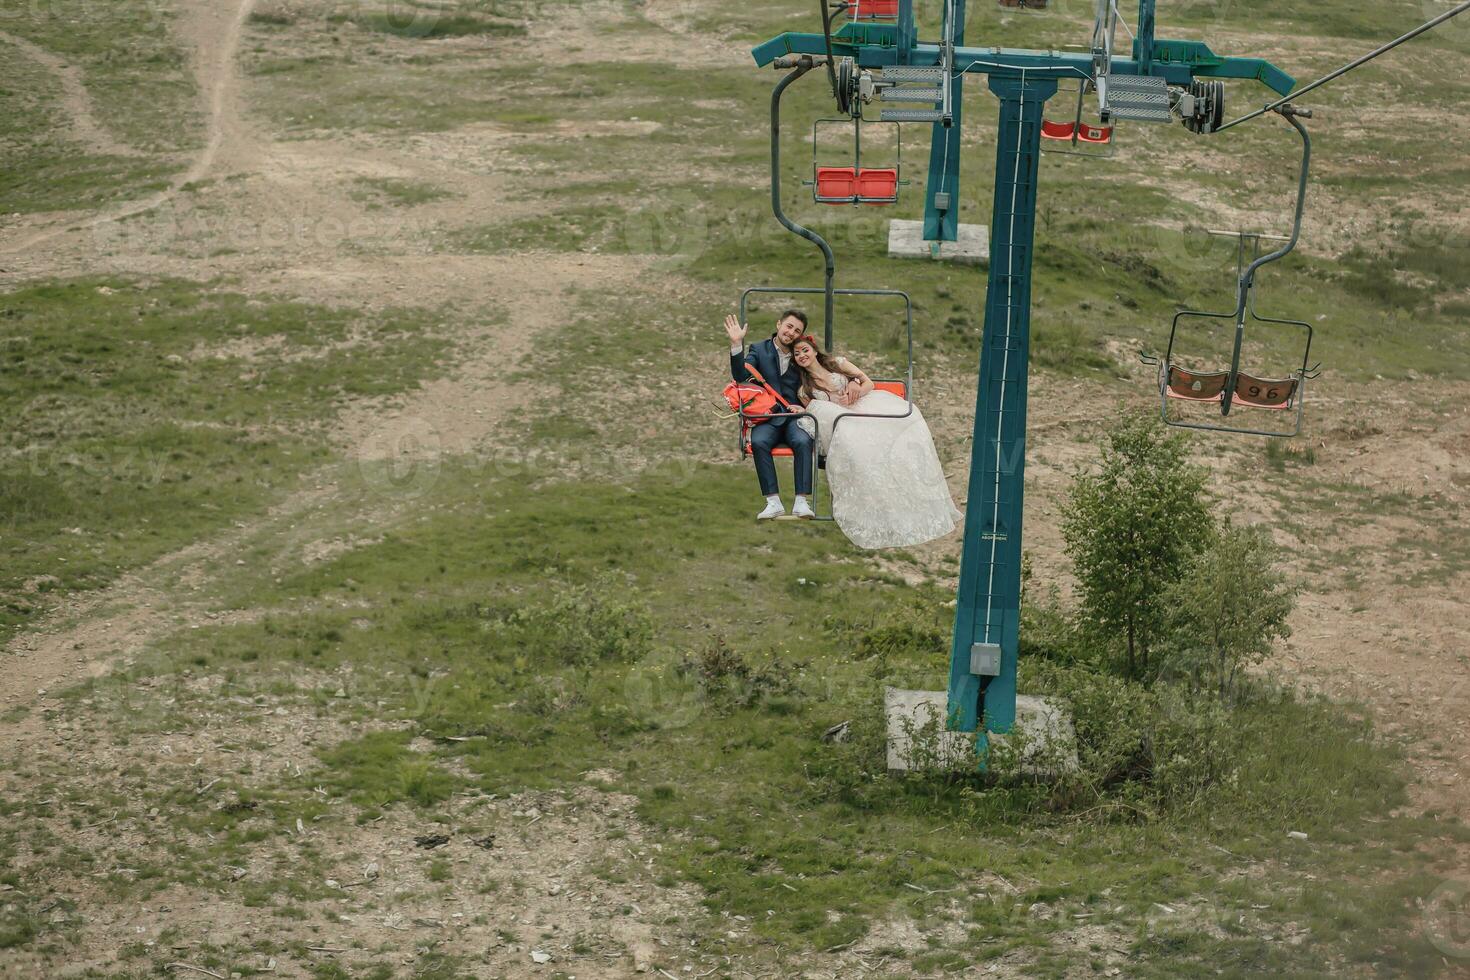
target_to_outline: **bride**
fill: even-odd
[[[851,541],[864,548],[898,547],[926,542],[951,532],[962,515],[955,508],[928,428],[917,406],[890,392],[876,390],[868,376],[848,360],[822,352],[809,334],[793,343],[793,358],[803,374],[799,399],[813,418],[798,419],[798,424],[818,439],[819,454],[825,456],[835,521]]]

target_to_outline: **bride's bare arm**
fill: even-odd
[[[859,368],[844,357],[838,364],[839,370],[849,378],[858,383],[858,391],[850,395],[853,401],[873,391],[875,386],[870,378]]]

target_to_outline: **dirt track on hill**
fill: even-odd
[[[61,57],[25,39],[0,30],[0,42],[19,48],[25,56],[38,63],[57,78],[62,94],[62,110],[67,117],[61,122],[70,129],[70,138],[93,153],[118,156],[139,156],[139,151],[116,140],[97,119],[91,98],[85,87],[80,70]]]
[[[336,422],[331,440],[360,463],[427,451],[455,454],[478,451],[528,394],[512,376],[539,331],[568,317],[573,289],[609,290],[628,287],[649,265],[637,257],[527,253],[513,256],[403,254],[364,258],[342,253],[331,240],[297,240],[297,249],[195,261],[135,248],[98,253],[99,238],[90,230],[165,207],[185,184],[225,175],[244,176],[247,192],[232,200],[231,219],[257,225],[279,212],[319,221],[358,208],[338,185],[343,178],[366,172],[402,173],[414,166],[442,178],[440,158],[332,142],[278,142],[247,122],[235,54],[254,0],[201,0],[184,5],[179,21],[209,110],[204,149],[168,190],[67,227],[33,232],[12,249],[22,255],[7,279],[18,282],[37,276],[101,271],[207,279],[220,275],[238,276],[263,293],[378,311],[431,298],[470,311],[472,326],[459,339],[457,369],[390,404],[362,403],[349,407]],[[188,596],[247,544],[285,535],[307,540],[313,514],[339,522],[340,474],[334,469],[303,477],[303,487],[260,518],[164,557],[102,591],[69,600],[35,631],[16,638],[0,687],[0,703],[15,705],[42,690],[103,673],[110,658],[141,649],[152,637],[202,622],[203,612]],[[500,180],[460,176],[464,191],[479,200],[455,204],[459,214],[485,212],[503,190]],[[389,500],[358,516],[362,525],[379,527],[403,507]],[[490,128],[477,134],[491,159],[501,134]],[[177,581],[191,586],[183,595],[169,589]],[[70,98],[72,111],[85,112],[85,104]],[[20,731],[35,731],[34,717]]]
[[[178,25],[191,52],[208,121],[201,151],[166,190],[78,222],[71,216],[41,217],[6,249],[6,282],[72,274],[174,275],[200,281],[224,275],[262,293],[377,312],[403,305],[446,304],[462,312],[453,370],[400,398],[348,406],[330,435],[349,460],[303,476],[298,489],[261,515],[129,573],[105,590],[67,599],[40,624],[9,643],[0,679],[0,709],[31,709],[0,725],[11,758],[32,765],[83,765],[103,773],[126,763],[100,744],[77,752],[52,715],[58,691],[145,653],[152,642],[179,629],[253,620],[260,611],[213,612],[209,588],[237,573],[235,555],[264,547],[288,568],[345,550],[417,515],[413,497],[348,489],[364,466],[422,453],[490,453],[528,394],[512,377],[538,334],[571,316],[577,291],[629,289],[650,264],[640,257],[563,254],[447,255],[436,253],[416,226],[389,229],[378,242],[389,253],[362,258],[330,236],[296,236],[282,247],[221,256],[180,257],[179,242],[209,247],[209,226],[192,225],[190,207],[180,203],[187,185],[233,176],[216,229],[256,229],[285,214],[311,228],[369,216],[347,191],[358,176],[424,177],[456,191],[450,206],[425,208],[426,222],[514,217],[503,175],[481,172],[485,161],[495,161],[507,134],[493,125],[419,138],[400,145],[329,139],[281,142],[251,123],[236,56],[253,0],[191,0],[183,5]],[[546,794],[521,804],[537,814],[513,877],[541,883],[519,903],[518,920],[558,929],[587,918],[586,910],[631,906],[641,911],[613,923],[608,956],[627,964],[606,975],[622,975],[680,939],[665,922],[690,918],[698,897],[686,889],[654,896],[636,872],[625,887],[601,882],[594,902],[583,888],[563,844],[582,835],[588,861],[606,859],[593,827],[617,828],[626,848],[644,836],[629,798],[584,794],[566,799]],[[211,894],[183,889],[169,896],[170,922],[189,937],[280,934],[287,928],[255,909],[220,904]],[[108,913],[105,898],[83,892],[75,897],[91,911],[78,939],[81,961],[106,968],[139,931],[157,931],[155,916]],[[350,939],[370,949],[398,942],[413,923],[366,914]],[[263,766],[291,765],[300,745],[300,722],[294,715],[277,719]],[[346,852],[377,853],[392,846],[393,832],[385,826],[366,838],[361,827],[335,843]],[[528,956],[494,937],[457,940],[501,947],[499,970],[515,971]],[[90,133],[84,102],[68,98],[77,132]],[[219,733],[188,750],[216,760]],[[383,868],[383,879],[412,877],[411,861]],[[0,786],[12,790],[18,766],[5,766]],[[120,239],[124,217],[147,223]],[[478,905],[468,891],[449,904]],[[0,970],[29,969],[23,956]]]

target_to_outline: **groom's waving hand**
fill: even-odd
[[[747,327],[739,322],[738,318],[733,314],[727,314],[725,321],[725,328],[732,345],[732,349],[738,347],[743,348],[744,341],[747,331]]]

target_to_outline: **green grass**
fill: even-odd
[[[485,35],[502,36],[520,36],[527,32],[521,24],[490,20],[472,15],[459,13],[446,14],[436,8],[425,6],[416,8],[409,4],[390,11],[368,11],[351,17],[351,22],[369,31],[406,38],[423,39]]]
[[[1207,967],[1241,974],[1311,972],[1325,955],[1409,973],[1429,968],[1433,950],[1407,935],[1417,913],[1411,900],[1434,887],[1424,841],[1464,835],[1454,824],[1387,816],[1405,800],[1399,752],[1354,711],[1263,687],[1218,725],[1200,705],[1128,691],[1130,724],[1149,730],[1170,766],[1076,797],[1024,780],[893,778],[883,774],[880,695],[884,686],[940,687],[948,618],[942,589],[909,587],[854,560],[831,530],[809,526],[752,528],[729,520],[750,494],[723,466],[657,470],[627,485],[604,481],[545,483],[525,494],[466,465],[443,470],[427,518],[333,561],[253,582],[250,601],[280,610],[262,622],[186,632],[131,670],[78,692],[108,703],[147,677],[172,707],[152,716],[128,698],[135,731],[190,729],[231,703],[291,703],[325,721],[393,726],[321,748],[315,773],[254,790],[260,806],[225,817],[184,790],[167,797],[191,864],[241,854],[252,827],[363,820],[400,806],[429,815],[455,790],[501,793],[575,787],[589,768],[612,769],[666,844],[658,867],[666,882],[698,882],[710,907],[753,921],[752,956],[779,948],[816,956],[896,917],[936,928],[948,920],[980,940],[903,954],[919,965],[1019,951],[1043,971],[1068,961],[1054,947],[1083,914],[1129,952],[1139,976],[1173,976]],[[1048,666],[1044,634],[1033,632],[1022,687],[1071,697],[1085,744],[1104,744],[1112,696],[1078,668]],[[1154,902],[1195,909],[1224,923],[1246,917],[1245,931],[1212,938],[1158,916]],[[352,683],[344,698],[300,689],[302,677],[339,678],[350,667]],[[218,678],[205,698],[172,681],[186,668]],[[852,742],[828,746],[818,736],[840,720],[853,722]],[[1308,932],[1300,947],[1262,938],[1290,927]],[[1067,914],[1041,919],[1027,911],[1040,901]],[[323,806],[310,785],[351,806]],[[429,737],[428,747],[409,750],[413,733]],[[1285,838],[1287,829],[1310,833],[1306,844]],[[207,829],[227,842],[212,845],[197,836]]]
[[[0,629],[7,633],[34,619],[56,594],[102,587],[125,571],[254,512],[294,486],[296,475],[329,459],[325,438],[332,416],[349,399],[398,393],[427,375],[441,346],[434,314],[399,310],[371,320],[355,312],[263,299],[182,282],[90,279],[23,288],[0,296],[0,408],[8,421],[0,446],[0,555]]]
[[[393,178],[379,178],[359,177],[356,182],[359,188],[353,192],[353,197],[366,203],[370,209],[386,205],[410,207],[434,202],[453,196],[449,191],[426,182]]]
[[[600,173],[603,179],[561,187],[547,214],[455,233],[461,250],[510,253],[529,248],[659,256],[669,269],[724,287],[772,281],[819,283],[820,259],[813,247],[782,231],[749,187],[762,181],[768,148],[758,129],[730,129],[716,115],[676,118],[666,105],[628,102],[609,81],[618,72],[646,84],[701,85],[713,97],[750,102],[766,91],[761,78],[724,70],[697,80],[642,81],[643,66],[588,65],[581,74],[584,103],[554,109],[557,117],[599,116],[597,107],[617,103],[621,112],[663,125],[645,137],[612,135],[593,141],[518,141],[513,148],[527,166]],[[1191,145],[1188,133],[1154,132],[1119,163],[1090,165],[1049,157],[1043,164],[1034,293],[1034,355],[1041,366],[1065,373],[1110,373],[1106,341],[1158,350],[1167,340],[1169,320],[1178,309],[1228,309],[1233,305],[1234,249],[1195,230],[1211,220],[1161,187],[1130,179]],[[1404,219],[1377,230],[1383,249],[1350,251],[1341,261],[1324,259],[1309,238],[1303,251],[1260,274],[1257,305],[1263,314],[1306,320],[1315,328],[1314,354],[1335,377],[1467,376],[1470,348],[1450,298],[1465,289],[1455,232],[1431,219]],[[923,263],[895,263],[886,257],[886,218],[920,218],[923,195],[911,188],[900,205],[877,212],[816,206],[798,181],[810,156],[807,133],[793,125],[782,152],[792,164],[785,187],[785,207],[795,219],[827,236],[838,252],[839,284],[902,287],[919,302],[918,335],[926,347],[969,359],[978,335],[984,280],[974,273]],[[1169,175],[1170,182],[1207,183],[1233,205],[1260,213],[1260,227],[1274,230],[1286,218],[1261,205],[1261,192],[1286,193],[1287,182],[1279,178],[1284,146],[1275,132],[1247,129],[1219,157],[1233,173],[1192,171]],[[1263,326],[1248,333],[1246,357],[1262,374],[1283,373],[1301,360],[1300,337],[1287,329]],[[988,222],[991,159],[979,152],[965,160],[960,193],[965,221]],[[660,145],[662,156],[717,165],[730,177],[722,183],[695,182],[674,167],[645,165],[647,145]],[[1202,362],[1229,355],[1228,331],[1220,328],[1193,339]],[[822,112],[820,91],[814,87],[792,93],[787,111],[794,120]],[[1446,190],[1458,182],[1452,171],[1422,175],[1417,186]],[[984,145],[993,126],[987,112],[977,112],[968,122]],[[925,144],[905,146],[905,166],[922,173]],[[524,112],[554,106],[550,96],[536,95],[515,104]],[[1319,160],[1335,160],[1362,148],[1342,146],[1319,151]],[[932,302],[941,289],[950,302]]]

